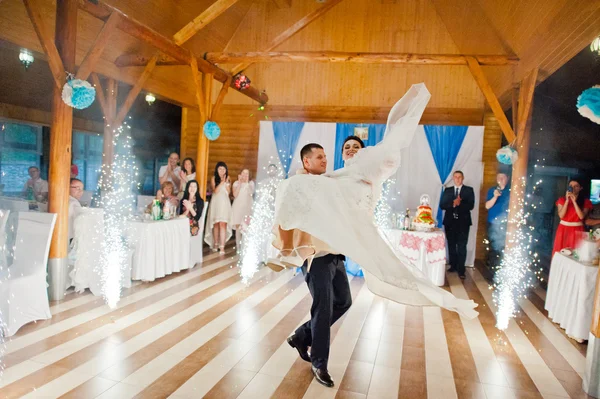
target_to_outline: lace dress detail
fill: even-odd
[[[275,233],[278,226],[286,230],[297,229],[310,234],[315,242],[325,245],[331,253],[342,253],[362,266],[369,289],[376,294],[400,303],[421,306],[436,305],[456,312],[468,318],[475,318],[478,313],[473,309],[476,305],[473,301],[458,299],[448,292],[436,286],[408,259],[395,254],[384,235],[378,229],[373,220],[374,209],[381,194],[382,185],[399,167],[401,150],[410,144],[430,95],[423,84],[413,85],[407,93],[391,110],[384,138],[378,145],[360,150],[343,168],[321,176],[309,175],[296,175],[280,183],[277,192],[275,212]],[[279,242],[276,236],[275,245]]]

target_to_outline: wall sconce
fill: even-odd
[[[149,93],[145,96],[146,103],[147,102],[150,106],[156,101],[156,97],[153,94]]]
[[[32,53],[29,50],[25,49],[21,49],[21,50],[19,54],[19,59],[24,66],[26,70],[27,70],[30,65],[34,62],[34,58]]]
[[[592,42],[590,46],[590,50],[595,53],[595,54],[600,56],[600,37],[596,37]]]

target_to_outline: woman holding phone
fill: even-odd
[[[593,207],[591,201],[583,196],[582,190],[582,186],[579,181],[575,179],[571,179],[565,196],[558,199],[556,204],[560,221],[555,238],[553,250],[553,254],[560,251],[565,248],[577,248],[579,243],[582,238],[582,233],[584,230],[584,221],[590,211]]]

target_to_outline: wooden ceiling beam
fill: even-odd
[[[198,68],[197,62],[195,58],[193,58],[190,64],[192,75],[193,82],[194,82],[196,98],[202,120],[206,121],[207,119],[206,110],[204,100],[204,93],[203,91],[201,77],[199,73]]]
[[[134,102],[141,90],[146,81],[150,76],[152,72],[155,67],[158,56],[154,56],[147,65],[134,86],[129,92],[127,97],[119,110],[119,111],[115,118],[111,124],[113,127],[117,127],[121,125]]]
[[[48,58],[48,63],[56,85],[59,89],[63,86],[66,80],[66,74],[64,65],[53,38],[49,29],[47,28],[37,0],[24,0],[24,4],[35,31],[44,51]]]
[[[149,61],[152,57],[136,54],[123,54],[115,59],[115,65],[120,68],[125,67],[136,67],[143,66],[147,65]],[[157,62],[157,66],[167,66],[186,65],[186,64],[172,58],[163,54],[159,54]]]
[[[453,54],[422,54],[400,53],[376,53],[321,51],[304,52],[300,51],[290,52],[209,52],[205,54],[205,59],[212,63],[281,63],[298,62],[347,63],[380,64],[406,64],[429,65],[467,65],[466,55]],[[520,61],[517,57],[501,55],[469,55],[477,60],[480,65],[491,66],[515,65]]]
[[[103,115],[105,118],[106,122],[108,122],[107,116],[108,114],[108,106],[102,85],[99,78],[97,74],[91,73],[92,82],[96,89],[96,98],[98,99]]]
[[[105,20],[114,12],[120,16],[117,27],[124,32],[138,39],[151,45],[161,52],[182,64],[189,65],[194,56],[191,51],[178,45],[171,39],[164,36],[123,13],[119,10],[107,4],[103,0],[98,0],[98,4],[93,4],[89,1],[85,0],[79,0],[79,5],[81,9],[100,19]],[[227,81],[231,75],[227,72],[196,56],[199,70],[206,74],[212,74],[215,79],[223,83]],[[232,86],[234,89],[260,103],[266,103],[268,100],[268,96],[254,87],[240,90]]]
[[[270,51],[277,47],[292,37],[313,22],[322,16],[338,4],[344,0],[329,0],[327,3],[300,19],[278,35],[271,42],[263,51]],[[243,62],[234,67],[231,72],[234,75],[242,71],[252,64],[252,62]]]
[[[224,99],[228,91],[231,82],[227,82],[222,85],[222,86],[216,101],[212,109],[210,117],[210,120],[215,121],[219,116],[220,111],[223,104]]]
[[[513,143],[515,140],[515,134],[502,108],[479,63],[474,57],[466,56],[468,66],[475,80],[480,88],[492,110],[492,111],[497,119],[503,133],[509,143]]]
[[[232,63],[241,62],[264,63],[289,63],[293,62],[344,63],[381,64],[443,65],[467,65],[466,55],[450,54],[421,54],[399,53],[367,53],[327,51],[297,52],[208,52],[204,55],[206,60],[212,63]],[[519,59],[511,56],[497,55],[471,55],[483,66],[508,66],[518,64]],[[148,62],[148,57],[137,55],[128,54],[118,57],[115,63],[118,67],[145,66]],[[184,64],[166,56],[160,56],[157,65],[184,65]]]
[[[87,80],[89,76],[96,64],[109,40],[111,35],[115,30],[119,21],[119,15],[112,13],[110,16],[96,38],[95,41],[80,65],[76,75],[76,79]]]
[[[520,139],[526,127],[527,122],[530,118],[532,111],[533,97],[536,85],[538,73],[538,68],[534,68],[522,82],[520,88],[518,110],[518,117],[517,134]]]
[[[240,0],[218,0],[210,6],[176,33],[173,37],[176,44],[181,45],[187,41],[208,24],[215,19]]]

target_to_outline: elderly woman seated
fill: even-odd
[[[164,206],[166,202],[168,202],[177,208],[179,204],[179,199],[174,194],[174,185],[171,181],[166,181],[161,185],[161,189],[157,190],[156,199],[160,201],[161,206]],[[151,211],[153,203],[150,203],[147,209]]]

